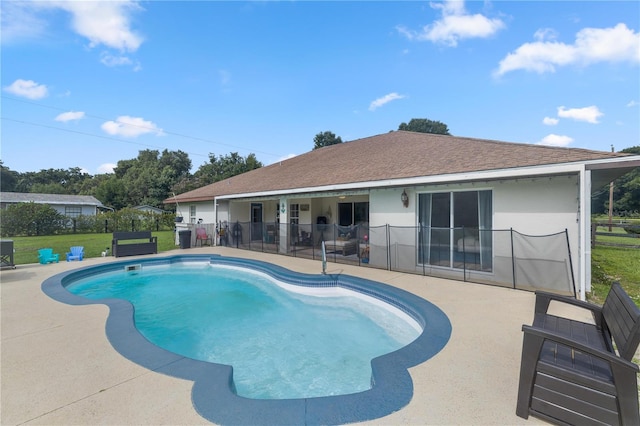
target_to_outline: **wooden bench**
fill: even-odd
[[[537,291],[533,326],[522,326],[524,334],[516,414],[525,419],[532,415],[556,424],[577,424],[640,425],[637,377],[639,368],[632,360],[640,342],[640,310],[618,283],[614,283],[602,307],[567,297]],[[547,314],[550,301],[558,301],[590,310],[596,324],[591,324]]]
[[[136,232],[114,232],[112,239],[112,252],[115,257],[119,257],[136,255],[155,254],[157,253],[157,237],[152,236],[150,231],[140,231]]]

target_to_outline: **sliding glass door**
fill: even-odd
[[[426,193],[419,195],[419,240],[418,261],[423,264],[453,268],[469,268],[490,271],[492,267],[492,239],[491,235],[492,221],[492,191],[461,191],[455,192]]]

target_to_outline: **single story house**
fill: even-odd
[[[310,235],[299,233],[298,225],[326,224],[368,229],[369,233],[356,235],[358,245],[365,244],[371,266],[382,265],[391,257],[389,246],[389,225],[399,230],[394,237],[394,256],[416,268],[460,269],[459,251],[475,253],[478,275],[510,274],[514,264],[503,260],[513,258],[512,247],[498,230],[514,230],[521,234],[539,236],[564,232],[564,247],[570,247],[569,259],[565,259],[581,299],[590,288],[591,269],[590,223],[591,193],[640,165],[640,156],[573,148],[565,148],[402,131],[387,133],[322,148],[169,198],[163,203],[174,204],[187,223],[250,223],[256,230],[250,238],[265,238],[263,224],[270,223],[281,227],[276,234],[279,252],[284,252]],[[320,238],[317,231],[308,244],[318,246]],[[545,270],[552,262],[542,262],[537,268]],[[355,237],[347,232],[338,239]],[[373,232],[386,226],[387,232]]]
[[[28,193],[6,192],[0,192],[0,208],[5,209],[9,204],[26,203],[47,204],[60,213],[70,218],[77,217],[81,215],[88,216],[97,214],[99,210],[109,209],[93,196],[83,195],[51,194]]]
[[[141,205],[133,207],[133,209],[138,210],[144,212],[148,212],[156,214],[162,214],[167,213],[166,211],[159,208],[147,205]]]

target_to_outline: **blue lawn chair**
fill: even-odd
[[[44,248],[38,250],[38,256],[40,264],[57,263],[59,262],[59,254],[54,254],[52,248]]]
[[[73,246],[70,248],[70,252],[66,253],[66,258],[67,262],[74,260],[82,261],[84,256],[84,250],[83,246]]]

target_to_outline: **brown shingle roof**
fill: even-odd
[[[298,156],[178,195],[178,201],[196,201],[209,200],[218,196],[294,189],[426,176],[432,176],[533,166],[559,164],[619,157],[626,154],[613,153],[572,148],[563,148],[544,146],[402,131],[395,131],[322,148]],[[173,197],[165,202],[174,202]]]

